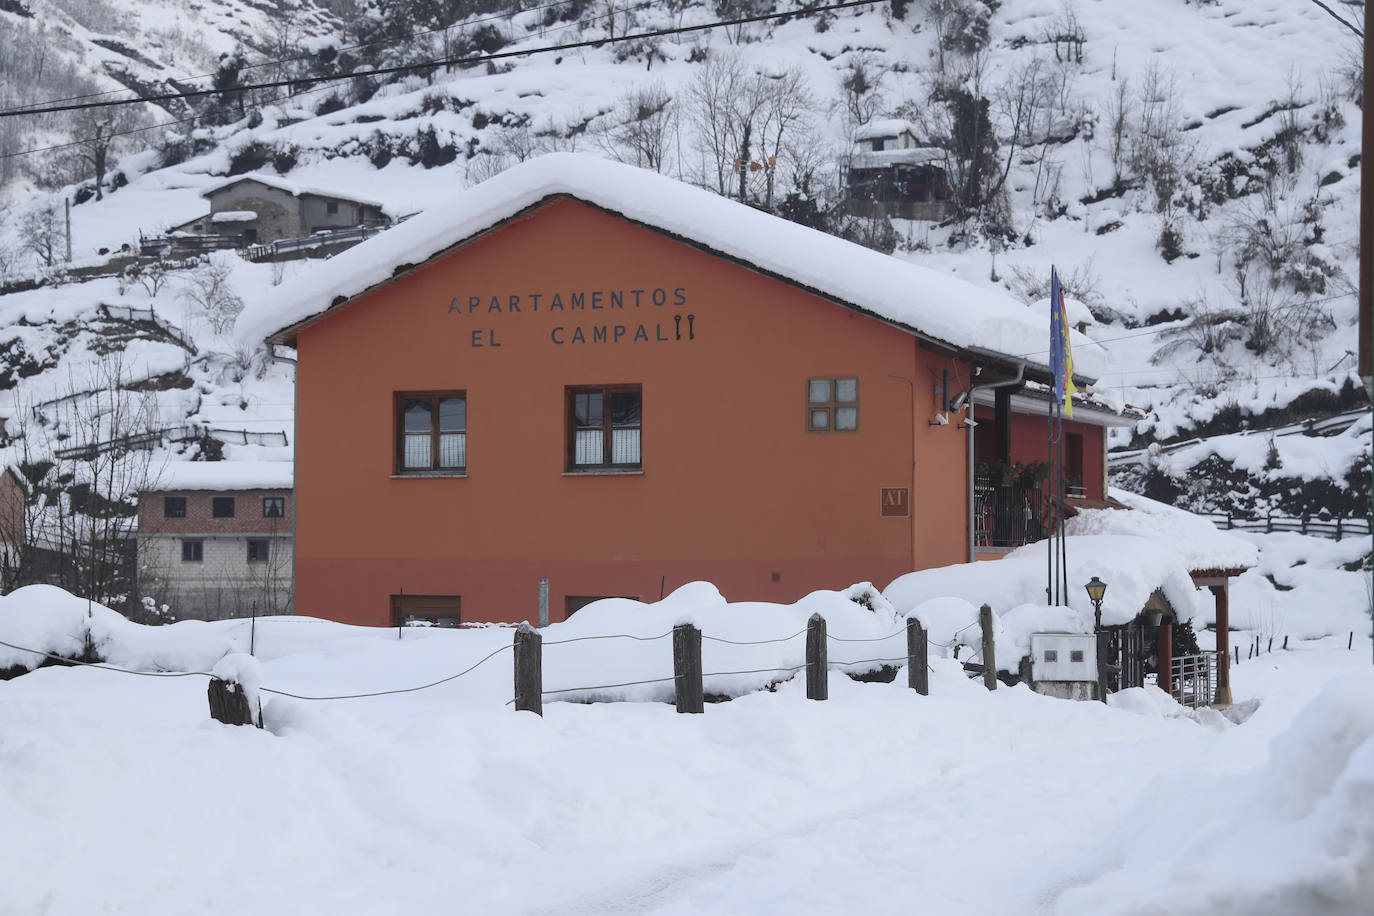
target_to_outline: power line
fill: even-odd
[[[333,48],[336,54],[380,46],[406,44],[430,35],[453,30],[459,30],[525,13],[536,13],[567,4],[567,0],[556,1],[509,14],[498,14],[411,33],[407,35]],[[0,109],[0,114],[30,113],[33,107],[100,98],[132,90],[126,87],[101,92],[65,97],[20,105],[9,109]],[[241,66],[240,71],[255,70],[316,59],[315,55],[305,54],[283,58],[266,58],[255,63],[246,63]],[[639,11],[654,4],[655,0],[646,0],[634,6],[553,27],[550,31],[561,31],[576,25],[590,24],[622,12]],[[168,82],[191,82],[214,77],[214,72],[179,78],[169,78]],[[128,102],[146,101],[143,99],[132,99]]]
[[[512,58],[567,51],[710,30],[718,28],[795,17],[801,18],[815,14],[873,5],[883,0],[845,0],[830,5],[782,12],[773,12],[692,25],[645,31],[613,37],[590,39],[532,49],[503,51],[466,57],[436,59],[429,61],[335,75],[311,76],[241,85],[219,89],[193,90],[134,98],[28,108],[23,110],[0,111],[0,117],[14,117],[203,97],[342,81],[456,66],[473,66]]]
[[[1312,0],[1310,1],[1323,10],[1362,40],[1364,39],[1364,34],[1362,30],[1336,13],[1333,9],[1321,0]]]

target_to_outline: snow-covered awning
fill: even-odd
[[[230,210],[216,212],[211,215],[211,222],[218,223],[249,222],[257,219],[258,215],[255,211],[249,210]]]
[[[561,197],[582,201],[867,314],[942,346],[985,360],[1024,361],[1030,373],[1048,376],[1048,326],[1035,313],[1005,294],[814,230],[653,172],[583,154],[559,153],[532,159],[442,202],[253,300],[237,320],[237,339],[250,345],[264,340],[290,344],[298,330],[323,314],[548,201]],[[1090,381],[1106,369],[1102,351],[1075,331],[1076,374]]]
[[[1070,632],[1092,632],[1094,609],[1083,586],[1095,575],[1109,584],[1102,606],[1102,622],[1109,626],[1127,624],[1139,614],[1155,591],[1159,589],[1181,619],[1192,619],[1199,611],[1190,566],[1195,556],[1165,538],[1119,534],[1098,534],[1066,537],[1064,545],[1068,587],[1067,602],[1076,617],[1072,621],[1056,620],[1057,627]],[[1047,551],[1053,542],[1045,540],[1022,547],[1001,558],[923,570],[901,575],[882,592],[899,612],[908,612],[933,599],[955,596],[975,605],[989,604],[999,615],[1024,604],[1045,605],[1047,581]],[[1117,511],[1122,517],[1133,513]]]
[[[1247,541],[1219,530],[1208,519],[1114,487],[1109,492],[1111,497],[1129,508],[1124,510],[1104,509],[1083,509],[1067,520],[1066,529],[1070,535],[1130,535],[1165,543],[1182,556],[1191,573],[1244,570],[1258,565],[1258,548]]]

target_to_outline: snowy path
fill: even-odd
[[[1051,753],[1029,761],[1007,753],[989,764],[963,767],[891,799],[877,800],[847,812],[792,825],[719,851],[707,857],[635,877],[613,888],[533,913],[650,914],[676,915],[742,912],[888,912],[911,905],[925,912],[1051,912],[1060,892],[1099,873],[1121,827],[1120,818],[1148,788],[1153,774],[1129,762],[1163,751],[1163,744],[1146,750],[1133,740],[1083,753]]]

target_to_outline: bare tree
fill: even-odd
[[[611,124],[602,133],[603,146],[617,160],[662,173],[671,155],[678,127],[677,110],[673,99],[662,82],[634,88],[620,99],[610,116]]]
[[[35,255],[43,266],[52,267],[59,261],[64,243],[65,234],[61,209],[55,201],[50,199],[31,208],[21,219],[20,229],[27,249]]]
[[[96,201],[103,199],[103,183],[109,166],[112,152],[117,142],[136,120],[131,110],[125,107],[83,109],[75,113],[71,123],[71,129],[77,145],[74,149],[86,172],[94,177]]]
[[[807,132],[811,125],[816,102],[810,92],[804,75],[800,67],[792,67],[776,75],[758,75],[755,80],[761,101],[758,112],[759,122],[757,132],[759,159],[765,179],[764,204],[771,210],[775,203],[776,175],[779,167],[784,167],[789,142],[794,136]]]
[[[775,74],[751,73],[736,54],[709,58],[689,84],[690,117],[699,153],[708,162],[702,179],[713,179],[719,193],[745,200],[750,198],[750,175],[760,177],[762,187],[753,194],[770,207],[774,201],[778,163],[794,135],[804,133],[811,123],[814,102],[803,75],[797,67]]]
[[[713,178],[718,193],[728,196],[730,180],[736,171],[736,160],[740,146],[740,100],[744,93],[748,75],[740,58],[735,54],[711,55],[702,63],[689,83],[690,119],[695,131],[696,146],[705,161],[705,172]]]
[[[114,351],[69,374],[66,396],[29,412],[30,421],[21,447],[32,493],[32,527],[29,539],[40,559],[29,567],[32,574],[113,607],[130,599],[134,570],[135,499],[138,492],[156,486],[157,470],[152,451],[159,441],[155,402],[151,392],[131,392],[121,352]]]

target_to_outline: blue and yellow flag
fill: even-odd
[[[1050,300],[1051,330],[1050,366],[1054,375],[1054,394],[1056,401],[1062,404],[1063,415],[1072,419],[1073,413],[1072,395],[1077,391],[1073,381],[1073,361],[1069,336],[1069,329],[1063,297],[1056,270],[1052,267]]]

